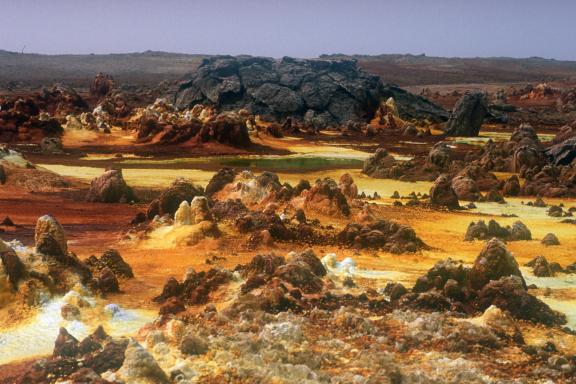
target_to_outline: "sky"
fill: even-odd
[[[310,57],[334,53],[357,54],[407,53],[451,57],[483,57],[494,56],[527,57],[535,56],[565,60],[576,60],[576,30],[574,23],[576,0],[293,0],[70,0],[0,0],[0,49],[33,53],[59,54],[70,53],[119,53],[151,50],[183,53]]]

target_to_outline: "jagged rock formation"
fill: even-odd
[[[91,183],[90,189],[86,198],[86,201],[91,202],[116,203],[125,203],[135,201],[136,197],[132,189],[126,183],[123,177],[121,169],[110,169],[100,176],[92,180]]]
[[[221,190],[226,185],[234,181],[235,176],[236,177],[237,173],[234,169],[230,168],[222,168],[213,176],[205,188],[205,192],[207,196],[211,196],[215,193]]]
[[[503,227],[494,220],[490,220],[487,225],[482,219],[476,223],[472,222],[469,226],[465,235],[464,241],[483,240],[487,240],[493,238],[497,238],[506,241],[510,241],[531,240],[532,236],[530,231],[525,224],[520,221],[514,222],[512,226]]]
[[[546,150],[546,154],[554,165],[569,165],[573,163],[576,158],[576,135],[575,137],[571,137],[561,142],[550,147]]]
[[[340,177],[338,185],[341,192],[349,199],[355,199],[358,194],[358,188],[350,174],[346,173]]]
[[[91,256],[86,260],[86,264],[95,271],[100,271],[107,268],[111,270],[116,276],[124,278],[133,278],[134,276],[132,269],[128,263],[126,263],[118,251],[113,249],[109,249],[104,252],[100,258],[98,258],[95,256]]]
[[[246,109],[253,114],[268,115],[280,119],[293,117],[315,127],[344,124],[348,121],[365,121],[373,116],[382,98],[395,97],[401,116],[442,120],[445,116],[445,111],[431,102],[393,86],[383,86],[378,77],[359,70],[354,60],[307,60],[285,57],[279,60],[260,57],[240,57],[220,56],[206,59],[190,79],[182,83],[171,94],[174,104],[179,108],[189,108],[199,103],[215,105],[219,110],[231,110]]]
[[[483,311],[493,305],[503,310],[509,311],[514,317],[550,325],[560,325],[566,322],[565,316],[553,310],[540,300],[528,293],[526,285],[517,262],[501,240],[493,239],[487,242],[471,268],[464,267],[463,263],[449,259],[438,262],[427,274],[419,278],[411,293],[405,295],[400,299],[404,305],[423,309],[458,308],[465,313],[473,313],[478,310]]]
[[[367,158],[364,162],[362,172],[367,175],[374,178],[395,178],[399,172],[400,169],[399,164],[389,152],[384,148],[378,148],[374,154]]]
[[[317,181],[307,193],[304,202],[304,208],[312,210],[325,215],[337,215],[348,216],[350,213],[350,207],[345,195],[342,192],[335,181],[329,178],[325,178],[325,179]]]
[[[467,137],[478,136],[482,123],[487,112],[487,99],[485,94],[478,92],[466,92],[464,96],[456,104],[447,124],[446,133],[449,136],[462,136]]]
[[[150,119],[142,119],[138,128],[138,137],[140,141],[174,145],[186,143],[195,144],[200,144],[210,142],[216,142],[236,147],[244,148],[250,145],[251,141],[249,135],[245,116],[241,116],[233,112],[224,112],[205,121],[192,117],[188,119],[179,119],[178,115],[170,119],[169,122]]]
[[[0,142],[16,142],[39,143],[44,137],[54,137],[62,134],[63,130],[59,120],[70,113],[83,111],[87,110],[87,104],[73,89],[62,85],[57,85],[50,89],[46,89],[23,98],[19,97],[0,99]]]
[[[348,224],[337,236],[338,242],[342,244],[355,247],[359,249],[371,248],[374,249],[383,249],[396,254],[407,252],[413,252],[426,247],[423,241],[419,238],[411,227],[391,221],[383,220],[378,220],[376,222],[364,225],[353,223]]]
[[[101,98],[107,96],[111,92],[114,87],[114,80],[112,76],[107,74],[102,73],[98,73],[95,77],[90,86],[90,95],[94,97]]]

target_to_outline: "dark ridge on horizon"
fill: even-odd
[[[83,57],[106,56],[173,56],[196,57],[226,56],[237,57],[245,57],[249,56],[260,57],[267,57],[277,59],[284,57],[292,57],[304,59],[308,59],[361,58],[393,58],[398,57],[436,59],[465,60],[516,60],[521,61],[532,60],[547,61],[561,63],[576,63],[576,60],[568,60],[535,56],[520,57],[512,56],[442,56],[428,55],[424,53],[417,54],[411,53],[393,53],[367,54],[351,53],[353,54],[339,53],[321,54],[315,57],[299,56],[285,56],[279,57],[258,55],[242,54],[237,55],[224,53],[218,54],[190,53],[154,50],[127,52],[93,53],[56,53],[22,52],[0,49],[0,54],[19,55],[26,55],[42,57]]]
[[[231,55],[216,55],[177,53],[147,50],[142,52],[99,54],[51,54],[25,53],[4,50],[0,50],[0,84],[12,84],[20,82],[32,86],[45,86],[55,82],[61,82],[80,87],[86,87],[97,72],[105,72],[113,76],[121,83],[155,86],[162,81],[177,81],[195,71],[204,58],[216,56],[233,56]],[[505,57],[481,57],[471,58],[427,56],[423,54],[391,54],[369,55],[356,54],[350,55],[338,53],[336,54],[325,54],[309,59],[355,59],[362,69],[380,76],[383,81],[404,86],[496,82],[509,83],[557,81],[572,82],[576,81],[576,62],[538,57],[521,58]],[[240,58],[252,55],[235,55]]]

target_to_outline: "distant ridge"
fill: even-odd
[[[12,82],[23,82],[30,85],[47,85],[57,81],[69,83],[75,86],[86,86],[97,72],[106,72],[115,77],[119,82],[154,85],[163,80],[177,80],[194,71],[207,55],[151,51],[128,53],[100,54],[65,54],[51,55],[32,53],[23,53],[0,50],[0,85]],[[380,75],[383,81],[404,86],[442,84],[473,83],[539,82],[552,81],[576,82],[576,61],[565,61],[538,57],[522,58],[497,57],[477,58],[448,58],[409,54],[353,55],[339,54],[320,55],[320,59],[355,59],[364,70]]]

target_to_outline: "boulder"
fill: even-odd
[[[128,203],[136,200],[133,190],[127,185],[123,177],[121,170],[115,169],[108,170],[102,175],[92,180],[90,189],[86,198],[87,202],[118,203]]]
[[[404,136],[417,136],[419,132],[417,128],[413,125],[409,124],[403,129],[402,134]]]
[[[555,234],[551,233],[549,233],[545,235],[546,236],[542,239],[541,243],[547,246],[551,246],[560,245],[560,243],[558,239]]]
[[[162,304],[159,311],[160,315],[172,315],[185,311],[185,307],[181,300],[176,297],[170,297],[169,299]]]
[[[394,301],[398,300],[403,296],[408,293],[408,291],[401,283],[389,282],[388,282],[384,289],[384,294],[388,295],[390,298],[390,300]]]
[[[470,273],[469,277],[472,287],[476,289],[480,289],[490,281],[500,279],[501,277],[516,276],[522,281],[524,288],[527,288],[519,268],[518,264],[503,242],[497,238],[493,238],[487,242],[479,255],[476,259]]]
[[[426,290],[432,287],[442,290],[449,281],[455,281],[458,285],[463,285],[467,277],[467,271],[461,261],[457,261],[450,258],[439,261],[429,270],[423,279],[419,282],[419,286],[417,290],[421,290],[426,286]]]
[[[457,196],[459,200],[476,201],[481,197],[479,189],[476,183],[472,178],[465,176],[457,176],[452,179],[451,185]]]
[[[562,217],[564,213],[562,207],[554,205],[553,205],[549,207],[547,212],[548,216],[555,217]]]
[[[487,98],[485,93],[468,91],[464,95],[456,104],[447,124],[446,133],[449,136],[455,136],[474,137],[478,136],[482,123],[488,111],[487,106]]]
[[[516,175],[511,175],[505,182],[502,190],[502,194],[505,196],[518,196],[521,190],[520,182],[518,176]]]
[[[541,153],[539,149],[533,146],[529,145],[523,145],[516,148],[512,156],[512,166],[511,171],[518,173],[524,168],[528,169],[531,168],[536,167],[542,164],[542,157]]]
[[[531,232],[522,222],[516,221],[511,227],[509,226],[503,227],[493,219],[489,221],[487,226],[483,220],[481,220],[476,223],[472,222],[468,228],[465,237],[465,241],[480,240],[487,240],[493,238],[497,238],[506,241],[531,240]]]
[[[527,227],[525,224],[520,221],[515,221],[512,226],[510,230],[510,234],[509,239],[513,241],[522,240],[530,240],[532,239],[531,232]]]
[[[413,94],[397,86],[389,84],[385,84],[381,90],[382,95],[380,100],[384,100],[392,98],[397,109],[398,116],[405,121],[418,120],[427,120],[434,123],[439,123],[447,121],[449,117],[449,113],[441,107],[422,96]]]
[[[327,272],[324,266],[319,258],[317,257],[312,249],[308,249],[300,253],[293,253],[288,257],[287,262],[292,263],[303,263],[307,265],[315,275],[321,277],[325,276]]]
[[[50,215],[46,215],[39,218],[37,221],[35,229],[35,245],[39,252],[49,255],[53,255],[57,256],[62,255],[66,255],[68,252],[66,236],[62,227],[56,219]]]
[[[86,265],[96,271],[101,271],[106,268],[110,269],[116,276],[123,278],[133,278],[134,274],[130,265],[126,262],[124,260],[118,251],[114,249],[107,249],[102,255],[99,259],[94,256],[89,257],[86,261]]]
[[[446,175],[441,175],[435,180],[434,184],[430,190],[430,201],[431,205],[438,207],[445,207],[449,209],[456,209],[460,208],[458,197],[456,193],[452,187],[450,178]]]
[[[305,293],[317,293],[321,291],[323,287],[323,283],[319,276],[315,275],[308,264],[304,263],[289,263],[278,267],[273,275],[295,287],[300,289]]]
[[[350,213],[350,207],[345,195],[341,191],[336,182],[330,178],[325,178],[325,179],[317,181],[313,187],[309,190],[305,198],[304,205],[304,209],[310,209],[322,214],[331,215],[337,215],[348,216]]]
[[[427,163],[432,165],[440,169],[447,169],[451,163],[452,151],[449,147],[447,143],[443,142],[436,143],[430,150],[427,159]]]
[[[387,150],[383,148],[378,148],[374,154],[369,157],[364,161],[363,168],[362,172],[367,175],[374,178],[393,178],[393,170],[398,164],[398,163],[393,156],[389,154]]]
[[[104,294],[111,293],[116,293],[120,292],[119,283],[118,279],[114,273],[110,268],[105,268],[101,270],[100,274],[97,278],[97,286],[100,291]]]
[[[507,203],[506,202],[502,195],[496,189],[492,189],[480,200],[487,202],[493,202],[501,204]]]
[[[532,260],[525,265],[529,267],[532,267],[534,275],[538,277],[551,277],[555,275],[555,271],[551,267],[547,260],[544,256],[538,256]]]

